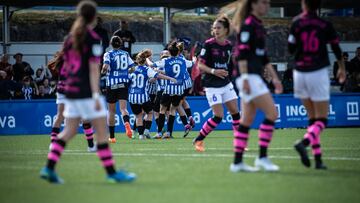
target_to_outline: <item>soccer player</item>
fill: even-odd
[[[225,105],[231,114],[233,121],[233,130],[236,131],[239,124],[240,115],[238,108],[238,97],[230,80],[229,74],[229,70],[233,64],[231,58],[232,47],[231,43],[227,38],[230,32],[230,22],[228,18],[224,16],[221,16],[214,21],[211,32],[214,37],[207,39],[202,49],[200,54],[199,67],[204,73],[202,77],[202,83],[205,88],[206,97],[213,113],[213,117],[208,119],[203,125],[198,136],[194,139],[193,143],[197,151],[201,152],[205,151],[204,140],[209,133],[215,129],[217,125],[221,122],[224,114],[223,103]]]
[[[54,67],[59,73],[57,88],[57,97],[56,101],[57,107],[57,114],[52,127],[51,138],[51,143],[53,143],[57,138],[58,133],[59,135],[61,123],[64,121],[63,110],[64,112],[65,98],[64,91],[66,78],[65,77],[64,72],[62,72],[64,51],[62,49],[56,57],[53,62],[54,63]],[[88,151],[91,152],[96,152],[96,145],[94,145],[93,132],[93,130],[90,122],[87,122],[83,121],[83,127],[84,131],[88,144]]]
[[[171,80],[172,82],[176,83],[176,79],[169,77],[155,71],[151,68],[145,65],[148,56],[146,50],[139,53],[136,57],[136,61],[137,65],[134,72],[130,74],[130,77],[129,100],[130,105],[133,112],[136,116],[136,123],[139,134],[139,139],[145,139],[144,132],[143,116],[143,112],[145,112],[147,117],[145,120],[145,127],[149,130],[151,126],[152,114],[152,105],[149,96],[148,91],[149,79],[154,78],[158,78],[167,80]],[[146,123],[150,121],[150,126]]]
[[[267,155],[267,150],[272,139],[274,129],[275,121],[278,117],[274,102],[269,90],[261,77],[266,68],[273,78],[272,82],[275,87],[275,93],[282,93],[282,86],[275,71],[269,61],[266,50],[265,41],[266,32],[260,18],[266,14],[270,6],[269,0],[244,0],[243,4],[239,4],[238,9],[234,17],[234,24],[239,31],[237,38],[237,42],[235,55],[238,62],[241,75],[236,81],[241,99],[241,104],[242,114],[239,127],[234,138],[234,148],[235,156],[233,164],[231,164],[230,169],[233,172],[245,171],[246,172],[254,172],[261,168],[267,171],[278,171],[279,167],[271,162]],[[255,160],[255,167],[251,167],[243,162],[243,154],[246,147],[249,136],[249,130],[258,109],[265,113],[265,117],[262,123],[259,127],[258,135],[259,139],[259,155]]]
[[[191,128],[187,128],[185,132],[184,137],[186,137],[191,129],[195,127],[195,122],[192,116],[192,115],[189,103],[186,100],[186,96],[188,96],[192,88],[192,80],[188,71],[189,70],[186,70],[184,76],[184,92],[182,100],[178,110],[179,114],[181,113],[179,112],[185,111],[186,115],[189,120],[189,125],[190,123]],[[184,50],[184,42],[179,42],[178,41],[177,46],[179,50],[179,57],[181,57],[184,59],[186,59],[184,55],[182,54]],[[184,118],[181,118],[181,120],[184,120]]]
[[[325,128],[327,124],[328,109],[330,96],[330,85],[328,69],[330,65],[328,55],[326,44],[330,43],[337,60],[339,67],[337,74],[340,82],[343,83],[345,79],[345,70],[344,63],[341,56],[342,54],[339,44],[339,39],[331,23],[322,19],[316,15],[316,11],[320,8],[321,0],[302,0],[302,5],[303,13],[294,18],[288,39],[288,44],[289,52],[295,55],[296,66],[293,74],[294,82],[294,97],[301,99],[302,103],[306,108],[309,121],[307,132],[302,140],[297,141],[295,148],[301,157],[301,161],[306,167],[310,167],[311,164],[307,154],[306,147],[311,146],[315,161],[315,169],[326,169],[327,167],[323,164],[321,156],[320,135]]]
[[[174,41],[169,44],[168,49],[171,56],[160,61],[154,63],[153,66],[165,69],[165,75],[176,79],[177,82],[167,80],[165,87],[161,100],[161,104],[159,117],[158,130],[158,134],[161,133],[165,120],[165,112],[170,105],[170,114],[168,120],[167,133],[161,137],[165,139],[173,137],[172,136],[173,125],[175,120],[176,109],[178,108],[184,92],[184,75],[187,68],[192,66],[193,62],[184,59],[178,56],[179,52],[176,41]],[[186,120],[186,126],[188,125]]]
[[[104,99],[100,96],[99,83],[99,68],[102,52],[102,47],[100,43],[100,38],[93,30],[96,24],[96,2],[87,0],[79,3],[77,7],[77,17],[71,28],[70,32],[64,43],[64,63],[62,71],[66,76],[65,89],[66,103],[64,111],[65,123],[65,128],[58,136],[59,139],[52,143],[46,166],[40,172],[40,177],[52,183],[63,184],[63,180],[59,177],[55,171],[55,167],[66,145],[76,134],[81,119],[91,121],[96,131],[97,139],[97,154],[101,161],[107,173],[107,178],[109,182],[129,182],[135,180],[135,174],[120,171],[116,172],[114,164],[115,164],[107,139],[106,116],[106,108]]]
[[[119,101],[120,110],[124,123],[126,134],[129,138],[132,138],[132,132],[131,127],[129,121],[129,112],[127,111],[128,91],[128,86],[129,78],[128,73],[130,68],[131,68],[135,65],[128,52],[121,50],[122,40],[117,36],[112,36],[110,43],[113,48],[113,50],[106,52],[104,56],[104,64],[102,68],[102,73],[107,73],[106,87],[107,87],[106,95],[106,99],[108,104],[108,122],[110,134],[109,142],[116,143],[115,132],[115,124],[116,102]]]

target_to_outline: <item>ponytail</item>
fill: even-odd
[[[240,32],[240,29],[241,25],[245,19],[249,16],[252,10],[251,4],[254,3],[255,3],[259,0],[244,0],[240,1],[238,0],[237,6],[233,19],[233,25],[234,29],[238,32]]]
[[[77,51],[80,52],[82,51],[87,31],[87,26],[94,21],[94,20],[96,16],[96,8],[97,6],[95,2],[91,0],[83,0],[78,4],[77,9],[77,17],[74,23],[71,28],[71,31],[70,31],[73,44],[73,48]]]
[[[169,53],[170,51],[171,56],[177,56],[179,53],[179,48],[177,47],[177,43],[178,42],[174,41],[170,43],[168,47]]]

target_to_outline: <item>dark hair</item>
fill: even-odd
[[[243,1],[238,1],[238,5],[234,15],[233,21],[233,25],[237,32],[238,31],[239,33],[240,29],[241,23],[249,16],[252,10],[252,3],[256,3],[259,1],[257,0],[241,0]]]
[[[307,7],[310,11],[315,11],[320,8],[321,4],[321,0],[304,0],[304,2]]]
[[[343,52],[343,57],[348,57],[349,56],[348,52]]]
[[[215,23],[217,22],[222,24],[225,29],[228,29],[227,33],[225,34],[229,35],[230,31],[230,25],[231,25],[230,21],[228,17],[224,15],[222,15],[218,17],[214,22]]]
[[[173,56],[177,56],[179,52],[179,48],[177,47],[177,43],[178,42],[174,41],[172,42],[168,45],[168,49],[172,57]]]
[[[97,5],[94,1],[90,0],[82,0],[77,6],[77,17],[74,23],[73,24],[70,32],[72,37],[73,44],[73,48],[79,52],[82,50],[84,41],[85,41],[85,37],[87,32],[87,28],[86,27],[95,19],[96,15],[96,9]]]
[[[122,41],[120,37],[118,36],[112,36],[111,41],[110,39],[110,44],[111,44],[113,48],[117,49],[121,47],[122,43]]]

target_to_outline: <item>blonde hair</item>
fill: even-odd
[[[240,29],[241,25],[245,19],[249,16],[252,10],[251,4],[253,3],[257,3],[259,1],[257,0],[238,0],[236,10],[232,21],[234,29],[238,32],[240,32]]]

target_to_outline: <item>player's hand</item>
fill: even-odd
[[[152,78],[148,81],[151,83],[152,83],[156,82],[157,78]]]
[[[214,75],[223,79],[227,77],[228,75],[228,71],[223,69],[215,69],[214,74]]]
[[[248,80],[249,79],[244,79],[243,82],[243,92],[246,94],[250,94],[251,92],[250,86]]]
[[[172,83],[177,83],[177,80],[175,78],[171,78],[170,81],[174,82]]]
[[[99,99],[95,99],[95,109],[96,111],[100,111],[101,110],[101,106],[100,101]]]
[[[343,84],[345,82],[346,78],[346,74],[344,69],[339,68],[337,72],[337,77],[340,84]]]
[[[275,79],[272,81],[275,88],[275,94],[281,94],[283,92],[283,88],[282,84],[279,80]]]

